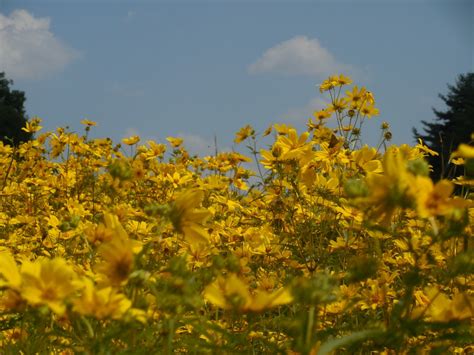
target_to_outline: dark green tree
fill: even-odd
[[[22,130],[28,120],[25,112],[24,105],[26,99],[24,91],[15,90],[11,90],[9,86],[13,85],[13,81],[6,78],[4,72],[0,72],[0,140],[5,144],[16,145],[29,140],[32,138],[32,134]]]
[[[447,107],[447,111],[439,111],[433,108],[436,118],[434,122],[422,121],[424,133],[420,134],[414,127],[413,132],[416,139],[421,138],[430,148],[439,153],[439,156],[434,156],[427,159],[433,168],[431,177],[436,181],[442,178],[453,178],[463,174],[463,170],[448,162],[452,152],[455,151],[460,143],[472,143],[471,135],[474,131],[474,73],[467,73],[458,77],[455,86],[448,85],[449,93],[446,95],[439,94],[439,97],[443,100]]]

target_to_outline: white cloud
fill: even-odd
[[[306,123],[309,118],[313,116],[313,112],[325,108],[329,102],[319,97],[314,97],[316,98],[311,99],[307,104],[301,107],[297,107],[289,109],[288,112],[283,115],[281,118],[289,122],[295,123],[299,122],[300,123]]]
[[[197,154],[195,155],[202,156],[211,155],[215,153],[215,148],[213,140],[207,139],[198,135],[180,132],[177,136],[184,139],[184,145],[188,151],[192,154]]]
[[[50,30],[50,19],[35,17],[26,10],[16,10],[7,16],[0,13],[0,71],[5,71],[7,76],[16,79],[38,79],[54,72],[60,71],[73,60],[78,57],[79,53],[75,50],[67,46],[58,39]]]
[[[352,67],[338,62],[330,51],[322,46],[318,39],[311,39],[305,36],[297,36],[289,40],[282,42],[271,48],[265,51],[257,61],[250,65],[248,69],[250,73],[271,72],[275,72],[294,75],[312,75],[320,77],[344,72],[347,73]]]
[[[180,132],[177,135],[178,137],[183,138],[185,147],[189,152],[190,154],[194,154],[202,157],[216,154],[215,153],[216,149],[214,138],[207,138],[194,134]],[[217,148],[218,152],[232,151],[229,147],[225,146],[223,147],[219,146],[219,140],[217,140]]]

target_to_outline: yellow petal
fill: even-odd
[[[7,286],[13,288],[19,288],[21,284],[21,277],[16,263],[12,255],[8,252],[0,252],[0,275],[1,273],[7,282],[0,281],[0,286]]]
[[[219,285],[219,283],[216,279],[216,281],[208,285],[204,290],[203,295],[206,300],[216,306],[225,309],[229,308],[229,306],[227,305],[223,291]]]
[[[183,234],[186,241],[193,246],[196,246],[200,244],[207,243],[208,243],[210,237],[206,229],[201,226],[194,223],[182,227]]]

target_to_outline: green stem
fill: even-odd
[[[172,354],[173,353],[172,348],[173,350],[173,341],[175,330],[174,331],[175,323],[175,318],[171,318],[169,321],[169,325],[168,342],[168,347],[167,345],[168,354]]]
[[[314,324],[315,306],[313,305],[311,306],[310,307],[308,313],[308,319],[306,331],[305,342],[305,348],[308,349],[310,348],[311,342],[312,332]]]

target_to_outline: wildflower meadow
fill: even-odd
[[[16,147],[0,144],[0,353],[5,354],[162,354],[179,353],[204,354],[440,354],[473,352],[473,222],[474,148],[469,145],[454,146],[451,162],[466,173],[453,180],[431,181],[426,156],[437,154],[420,141],[415,145],[391,145],[390,123],[377,121],[378,111],[374,94],[342,75],[328,77],[318,88],[329,103],[326,109],[315,112],[303,133],[286,124],[274,124],[262,133],[247,125],[235,134],[235,151],[218,151],[208,156],[190,155],[182,138],[169,137],[166,142],[143,141],[137,135],[115,142],[107,138],[89,138],[96,122],[83,120],[83,132],[72,132],[63,126],[50,133],[41,131],[41,119],[31,119],[23,129],[37,137]],[[381,126],[379,143],[373,147],[365,145],[361,137],[365,125]]]

